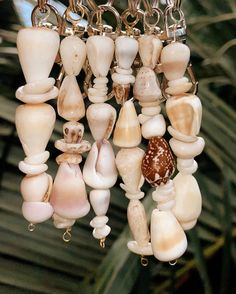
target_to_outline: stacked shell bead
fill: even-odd
[[[54,63],[59,47],[59,35],[53,30],[42,28],[26,28],[19,31],[17,38],[17,45],[20,62],[27,83],[16,91],[16,98],[25,103],[17,107],[15,117],[16,126],[17,132],[26,156],[24,160],[19,163],[19,169],[26,174],[21,183],[21,191],[24,201],[22,208],[23,215],[30,224],[29,229],[33,230],[35,224],[45,221],[51,217],[53,213],[53,208],[49,201],[52,185],[52,179],[50,175],[46,173],[48,167],[46,163],[49,157],[49,152],[45,150],[54,127],[56,117],[54,109],[49,105],[44,102],[57,97],[58,93],[58,89],[54,86],[55,80],[48,77]]]

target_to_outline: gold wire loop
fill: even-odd
[[[35,224],[31,223],[28,225],[28,229],[31,233],[32,232],[34,231],[36,227]]]
[[[72,236],[71,232],[71,228],[69,228],[71,227],[67,228],[63,235],[62,240],[63,238],[63,241],[67,243],[71,241]]]
[[[190,62],[187,68],[187,72],[193,85],[193,87],[192,94],[195,95],[196,95],[198,91],[198,87],[199,83],[196,78],[193,70],[192,65]]]
[[[177,264],[177,260],[172,260],[174,261],[169,261],[169,263],[171,266],[175,266]]]
[[[45,12],[46,6],[48,1],[46,0],[38,0],[38,5],[39,9],[41,12]]]
[[[142,0],[143,2],[143,3],[145,10],[145,14],[150,16],[153,15],[153,8],[151,4],[148,0]]]
[[[99,241],[100,247],[104,249],[105,247],[105,242],[106,238],[104,238],[100,239],[100,243]]]
[[[149,263],[148,259],[146,257],[142,255],[141,254],[140,260],[141,264],[143,267],[147,267]]]

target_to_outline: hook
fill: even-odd
[[[148,0],[143,0],[143,4],[145,9],[145,12],[147,12],[149,16],[153,15],[153,8],[151,4],[150,4]]]

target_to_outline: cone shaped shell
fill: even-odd
[[[91,104],[88,108],[86,114],[89,126],[94,139],[96,140],[109,139],[110,136],[113,130],[114,125],[116,120],[116,112],[115,108],[108,104],[104,103],[101,103],[97,104]]]
[[[167,80],[176,80],[181,78],[184,76],[190,57],[190,51],[188,46],[182,43],[178,42],[173,42],[163,48],[161,54],[161,62],[163,71],[165,76]]]
[[[65,77],[63,81],[60,89],[58,98],[57,103],[58,114],[65,119],[69,121],[77,121],[84,117],[85,113],[85,108],[83,98],[76,79],[74,75],[69,75]]]
[[[142,67],[139,71],[136,77],[136,81],[135,82],[133,92],[134,90],[134,97],[141,102],[153,102],[161,100],[162,96],[159,84],[159,82],[154,71],[148,67]]]
[[[90,202],[97,216],[101,216],[105,215],[108,209],[110,201],[110,190],[92,190],[90,193]]]
[[[105,139],[100,142],[95,142],[92,146],[85,163],[83,170],[83,176],[85,183],[95,189],[108,189],[112,187],[115,183],[117,179],[117,172],[115,162],[115,156],[111,144]]]
[[[74,164],[62,163],[59,167],[54,183],[51,197],[50,201],[54,209],[55,213],[64,218],[69,219],[75,219],[80,218],[86,215],[90,211],[90,206],[87,197],[85,186],[79,166]]]
[[[60,41],[58,33],[53,30],[45,28],[35,27],[30,28],[25,28],[20,30],[17,36],[17,45],[18,53],[21,65],[25,78],[28,83],[36,82],[42,80],[47,79],[49,75],[55,60],[59,47],[59,43]]]
[[[18,135],[25,153],[28,156],[39,154],[44,152],[48,142],[53,130],[56,116],[55,117],[55,112],[52,106],[46,104],[28,105],[26,104],[18,106],[16,111],[15,118],[16,127]]]
[[[129,100],[129,101],[125,102],[122,108],[121,108],[119,116],[116,125],[114,133],[113,140],[114,145],[125,148],[129,148],[138,146],[140,144],[141,140],[141,131],[139,122],[135,108],[133,102]]]
[[[54,213],[53,216],[53,222],[55,227],[59,229],[65,229],[69,228],[73,226],[75,222],[75,220],[71,219],[67,219],[63,218],[58,215]]]
[[[198,184],[195,178],[191,175],[186,175],[180,173],[173,179],[175,190],[175,205],[172,211],[180,223],[186,223],[191,222],[198,218],[201,212],[202,205],[202,201],[201,194]]]
[[[67,75],[73,75],[77,76],[80,72],[85,61],[86,57],[86,46],[85,44],[79,37],[75,36],[68,36],[62,40],[60,47],[60,53],[63,65],[64,68]]]
[[[152,212],[151,223],[151,242],[154,256],[161,261],[172,261],[178,259],[186,251],[187,245],[187,241],[185,233],[173,214],[169,211],[160,211],[156,209]]]
[[[49,202],[24,202],[22,206],[22,212],[24,217],[29,223],[33,223],[34,224],[43,222],[49,219],[50,219],[53,214],[53,208]]]
[[[118,66],[123,69],[130,69],[138,52],[138,41],[133,38],[126,36],[120,36],[116,39],[115,44],[115,53]]]
[[[140,184],[142,181],[143,176],[142,175],[141,168],[142,160],[144,156],[144,151],[138,147],[134,147],[136,148],[122,149],[117,153],[116,160],[116,165],[124,183],[128,192],[134,194],[138,192],[140,188]]]
[[[113,59],[114,51],[114,43],[112,39],[108,37],[104,36],[93,36],[89,37],[86,44],[89,63],[91,67],[93,74],[97,77],[106,77],[110,68],[111,63]]]

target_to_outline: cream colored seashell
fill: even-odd
[[[182,159],[178,158],[177,161],[177,169],[183,174],[192,174],[196,172],[198,168],[198,166],[197,162],[193,159]],[[189,164],[184,164],[187,162],[185,161],[190,161]]]
[[[127,244],[128,249],[134,253],[139,255],[142,256],[149,256],[153,255],[152,247],[150,242],[145,246],[139,246],[137,242],[135,241],[129,241]]]
[[[65,119],[69,121],[77,121],[84,117],[85,113],[85,108],[83,98],[76,79],[74,75],[69,75],[65,77],[63,81],[60,89],[58,98],[57,103],[58,114]]]
[[[126,75],[117,73],[113,73],[112,75],[112,79],[114,83],[123,85],[134,84],[135,82],[135,77],[132,75]]]
[[[204,149],[205,143],[204,139],[202,137],[198,137],[197,140],[197,141],[189,143],[183,142],[180,141],[173,138],[169,141],[169,143],[171,147],[172,150],[177,157],[183,159],[189,159],[193,158],[198,155],[202,153],[203,149]]]
[[[143,159],[145,152],[141,149],[137,147],[133,148],[125,149],[121,149],[117,154],[116,159],[116,165],[120,175],[125,185],[121,187],[126,189],[125,190],[131,194],[136,194],[140,192],[140,188],[141,188],[140,184],[143,184],[143,178],[141,170],[142,159]]]
[[[175,201],[174,199],[172,200],[167,201],[169,202],[163,203],[158,203],[157,208],[161,211],[167,211],[171,210],[174,206],[175,205]]]
[[[60,40],[57,32],[53,30],[41,27],[32,27],[30,28],[25,28],[20,30],[17,36],[17,48],[21,66],[27,83],[31,83],[47,79],[49,75],[53,65],[59,48],[59,44]]]
[[[25,86],[21,86],[23,87],[18,88],[16,92],[16,98],[25,103],[34,104],[44,103],[45,102],[49,100],[53,99],[57,97],[59,92],[57,88],[55,87],[54,87],[49,91],[45,93],[41,94],[29,94],[25,93],[25,89],[24,91]]]
[[[59,167],[54,183],[51,197],[50,201],[54,209],[55,213],[64,218],[69,219],[75,219],[80,218],[84,216],[88,213],[90,209],[90,205],[87,199],[86,189],[79,166],[77,165],[62,163]]]
[[[178,42],[174,42],[169,44],[162,49],[161,55],[161,59],[162,69],[167,80],[176,80],[181,78],[184,76],[190,57],[190,51],[188,46],[182,43]]]
[[[113,130],[114,125],[116,120],[116,112],[115,108],[108,104],[104,103],[100,103],[98,104],[91,104],[88,108],[86,114],[89,126],[90,129],[94,139],[96,140],[109,139],[110,136]]]
[[[117,121],[116,126],[114,131],[113,140],[114,145],[125,148],[129,148],[138,146],[140,144],[141,140],[141,131],[140,126],[135,108],[133,102],[130,100],[125,102],[120,111],[120,113]]]
[[[186,231],[186,230],[190,230],[191,229],[196,225],[197,221],[197,219],[194,220],[189,222],[183,223],[181,223],[182,228]]]
[[[112,39],[108,37],[104,36],[90,36],[87,41],[86,46],[87,50],[87,54],[90,66],[95,77],[106,77],[110,68],[111,63],[113,59],[114,51],[114,43]]]
[[[175,194],[174,185],[172,180],[170,180],[165,184],[161,184],[161,185],[156,187],[156,190],[152,193],[152,197],[154,201],[158,202],[158,204],[163,204],[168,203],[168,202],[173,200],[175,196]]]
[[[23,92],[26,94],[44,94],[51,90],[53,87],[55,83],[55,79],[50,77],[44,80],[36,81],[32,83],[29,83],[23,86]]]
[[[166,108],[167,114],[173,127],[178,131],[188,136],[195,136],[199,133],[201,124],[202,116],[202,107],[200,99],[194,95],[188,95],[181,97],[177,97],[168,99],[166,103]]]
[[[166,124],[163,115],[159,114],[152,117],[143,124],[142,125],[141,129],[142,135],[144,138],[149,139],[152,137],[158,136],[161,137],[165,134],[166,130]]]
[[[74,35],[73,36],[69,36],[65,38],[61,41],[60,49],[60,53],[63,65],[64,68],[67,75],[75,75],[75,76],[79,75],[86,58],[86,46],[84,42],[78,37]]]
[[[185,175],[179,172],[173,180],[175,188],[175,205],[172,211],[182,226],[182,223],[187,223],[195,221],[199,216],[201,212],[202,205],[202,201],[201,194],[198,184],[195,178],[191,175]]]
[[[128,36],[118,36],[120,37],[116,38],[115,45],[115,54],[117,63],[120,68],[125,69],[130,69],[138,52],[138,41],[134,38],[132,38]]]
[[[76,220],[66,219],[61,217],[55,213],[53,215],[53,222],[55,227],[59,229],[65,229],[70,228],[74,225],[75,221]]]
[[[197,137],[195,136],[189,136],[185,135],[182,133],[178,131],[171,126],[170,127],[169,125],[167,129],[170,135],[177,140],[188,143],[196,142],[197,141]]]
[[[115,162],[115,156],[111,144],[105,139],[101,141],[94,143],[87,157],[83,170],[83,177],[86,184],[95,189],[108,189],[112,187],[116,183],[117,177],[117,172]]]
[[[103,226],[105,227],[99,228],[95,228],[93,231],[93,237],[97,239],[100,239],[101,240],[107,237],[110,233],[111,232],[111,228],[107,225]]]
[[[154,256],[161,261],[166,261],[166,262],[175,260],[182,256],[186,250],[187,246],[187,241],[185,233],[173,214],[169,211],[159,211],[158,209],[154,209],[152,213],[151,220],[151,242]]]
[[[38,202],[42,201],[48,189],[49,183],[49,178],[48,174],[44,173],[34,176],[26,176],[22,179],[20,187],[20,190],[24,201],[33,202]]]
[[[142,247],[147,246],[148,242],[149,244],[150,237],[145,210],[142,203],[138,200],[131,200],[129,203],[127,210],[127,214],[129,226],[131,230],[133,236],[138,245]]]
[[[110,190],[93,190],[90,192],[89,199],[90,197],[90,202],[97,216],[101,216],[105,215],[108,209],[110,201]]]
[[[53,208],[49,202],[24,202],[22,206],[22,212],[25,219],[30,223],[36,224],[37,223],[41,223],[51,218],[53,214]]]
[[[44,151],[44,152],[29,157],[25,157],[24,160],[24,161],[26,164],[35,165],[39,165],[44,163],[49,159],[50,153],[48,151]]]
[[[35,165],[29,164],[23,161],[20,161],[18,165],[18,167],[20,170],[22,172],[30,176],[32,176],[40,174],[44,172],[48,169],[48,166],[45,164],[41,164]]]
[[[165,90],[166,93],[173,96],[176,95],[180,95],[189,91],[192,87],[193,86],[192,83],[188,82],[190,83],[185,83],[178,85],[169,87],[168,86]]]
[[[162,94],[160,88],[159,82],[155,73],[151,68],[147,67],[142,67],[139,71],[136,77],[136,79],[133,90],[134,96],[135,98],[141,102],[151,102],[160,101],[162,97]]]
[[[44,152],[48,142],[53,130],[56,117],[53,107],[47,104],[39,104],[35,105],[21,105],[17,107],[15,116],[15,120],[17,132],[23,148],[25,153],[28,157],[32,155],[40,154],[40,153]]]
[[[161,109],[158,105],[158,107],[154,106],[155,107],[142,107],[142,110],[141,111],[144,116],[152,116],[156,115],[160,113]]]
[[[91,226],[94,228],[101,228],[105,226],[108,221],[109,220],[107,216],[97,216],[95,217],[91,220],[90,225]]]
[[[143,66],[148,67],[152,67],[150,68],[154,69],[160,56],[161,51],[163,47],[162,43],[159,38],[153,35],[144,35],[138,39],[139,45],[139,52],[141,59],[143,63]]]

